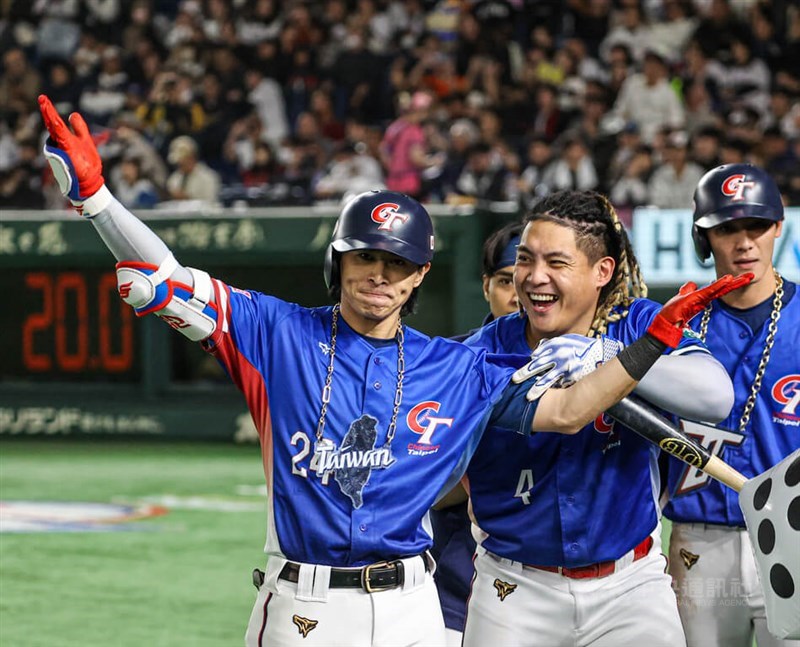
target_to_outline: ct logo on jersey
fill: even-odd
[[[439,412],[442,403],[435,401],[426,401],[418,404],[411,409],[407,415],[406,420],[408,428],[413,432],[420,435],[418,442],[408,444],[408,451],[410,455],[426,455],[436,453],[440,447],[439,443],[434,446],[432,438],[435,431],[440,425],[451,427],[454,418],[439,417],[432,415]]]
[[[800,426],[800,374],[790,374],[779,379],[773,386],[771,393],[772,397],[778,404],[783,406],[781,410],[773,413],[773,421],[777,424],[792,426]]]
[[[755,187],[755,182],[749,181],[751,182],[745,181],[745,174],[734,174],[725,179],[721,186],[721,192],[726,196],[731,197],[733,202],[745,200],[744,190]]]
[[[396,222],[404,223],[408,221],[409,216],[398,212],[399,205],[395,203],[383,203],[378,205],[371,211],[371,220],[379,224],[378,230],[383,231],[392,231]]]
[[[594,428],[597,433],[604,434],[608,434],[606,440],[606,444],[603,448],[602,452],[605,454],[608,450],[620,446],[620,438],[615,428],[615,421],[605,413],[601,413],[594,421]]]
[[[742,435],[732,431],[716,427],[712,425],[685,420],[681,420],[681,427],[686,433],[708,449],[711,455],[721,457],[723,450],[726,446],[735,447],[741,446],[746,438]],[[694,491],[707,485],[711,477],[706,473],[690,465],[685,465],[684,469],[673,496],[679,496]]]

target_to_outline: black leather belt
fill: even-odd
[[[404,585],[404,564],[400,559],[390,562],[380,562],[368,565],[362,568],[343,569],[339,568],[331,568],[329,588],[360,588],[369,593],[386,590]],[[297,583],[299,578],[300,564],[292,562],[287,562],[279,573],[279,578],[290,582]],[[426,572],[430,570],[429,561],[422,555]]]

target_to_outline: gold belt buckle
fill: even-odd
[[[380,568],[390,568],[393,564],[387,561],[375,563],[365,566],[362,571],[361,580],[362,588],[368,593],[372,593],[387,590],[394,588],[395,584],[389,585],[381,585],[373,588],[370,583],[370,574],[373,569]]]

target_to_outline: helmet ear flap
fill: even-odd
[[[334,251],[332,243],[330,244],[326,251],[324,263],[324,276],[326,285],[329,291],[330,292],[340,286],[340,254]]]
[[[692,237],[694,244],[696,254],[700,261],[704,261],[710,257],[711,253],[711,249],[706,232],[702,230],[695,224],[692,228]]]

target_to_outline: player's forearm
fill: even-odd
[[[667,343],[661,340],[659,331],[655,331],[655,335],[649,332],[624,349],[615,357],[599,367],[593,372],[566,389],[549,389],[542,396],[532,423],[532,430],[537,431],[549,430],[567,434],[576,433],[585,425],[598,415],[630,393],[636,385],[651,368],[667,347]]]
[[[631,392],[637,383],[625,369],[616,357],[600,367],[594,372],[569,387],[564,389],[550,388],[541,398],[532,423],[532,431],[551,431],[568,434],[577,433],[582,427],[595,418],[607,408],[619,401]]]
[[[138,261],[160,266],[163,261],[171,252],[164,242],[145,224],[113,197],[108,206],[90,219],[103,241],[118,261]],[[172,274],[172,278],[188,285],[193,285],[192,275],[183,267],[179,265]]]
[[[726,370],[714,357],[707,353],[696,352],[682,355],[665,355],[660,357],[636,387],[635,392],[656,406],[684,418],[712,422],[718,422],[727,418],[733,405],[735,396],[732,383]]]

